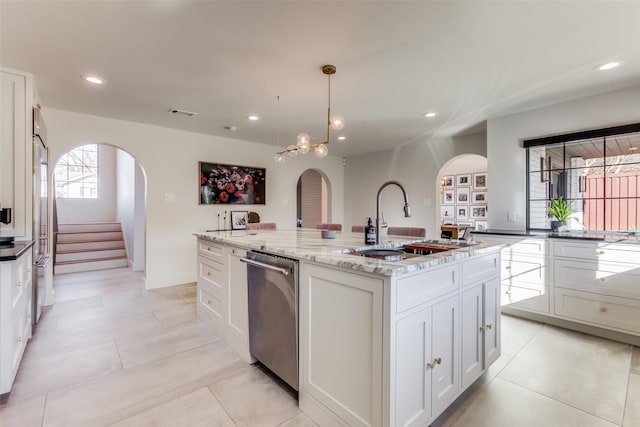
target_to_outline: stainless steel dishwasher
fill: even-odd
[[[240,260],[247,264],[249,327],[250,354],[294,389],[298,391],[298,261],[287,258],[255,251],[247,251],[247,257]]]

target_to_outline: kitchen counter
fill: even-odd
[[[622,243],[640,243],[640,232],[618,232],[612,231],[582,230],[559,232],[558,233],[541,231],[513,230],[497,229],[490,229],[481,231],[471,231],[475,235],[495,235],[514,236],[548,238],[588,240]]]
[[[403,236],[388,236],[384,244],[365,246],[362,233],[336,232],[336,239],[322,239],[319,229],[297,229],[295,230],[261,230],[256,234],[250,234],[243,230],[206,232],[197,232],[193,234],[199,238],[220,244],[261,251],[316,263],[385,276],[397,276],[433,267],[495,250],[481,244],[468,245],[468,243],[452,240],[428,240]],[[371,249],[392,249],[419,242],[424,242],[436,245],[460,246],[460,249],[433,254],[413,257],[398,261],[388,261],[352,255],[348,253]]]
[[[19,241],[10,246],[0,246],[0,261],[11,261],[16,260],[21,257],[24,253],[32,247],[35,241],[21,242]]]

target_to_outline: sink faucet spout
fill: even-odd
[[[383,191],[386,187],[390,185],[394,185],[400,188],[403,194],[404,200],[404,217],[410,217],[411,213],[410,206],[408,200],[408,196],[404,188],[400,182],[393,180],[386,182],[382,184],[377,193],[376,210],[376,244],[380,244],[380,229],[381,225],[380,214],[380,206],[381,196]]]

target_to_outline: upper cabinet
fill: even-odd
[[[28,240],[32,238],[31,222],[32,178],[32,109],[34,88],[32,76],[27,73],[5,69],[1,69],[0,104],[0,209],[11,208],[11,220],[9,224],[0,223],[0,236],[14,236],[20,240]]]

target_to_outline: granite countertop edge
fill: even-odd
[[[619,243],[640,244],[640,232],[609,232],[587,231],[575,231],[555,232],[516,230],[488,229],[489,230],[471,231],[475,235],[492,235],[515,236],[539,238],[568,239],[594,241],[601,241],[609,243]]]
[[[34,242],[33,240],[31,241],[16,241],[12,247],[0,247],[0,262],[5,261],[13,261],[19,258],[28,250],[33,246]]]
[[[231,236],[227,233],[217,232],[195,232],[194,236],[212,242],[252,250],[264,251],[273,254],[311,262],[318,264],[337,267],[344,269],[384,276],[394,277],[428,269],[467,258],[476,255],[487,254],[499,250],[502,246],[477,244],[455,250],[410,258],[399,261],[388,261],[351,255],[347,252],[369,249],[394,249],[406,244],[421,242],[444,244],[460,244],[465,243],[453,240],[435,240],[417,239],[409,237],[403,238],[396,238],[387,243],[370,246],[359,245],[345,246],[334,245],[320,238],[314,239],[307,236],[305,240],[309,243],[309,247],[286,247],[280,246],[276,243],[270,244],[268,237],[271,232],[264,232],[254,235],[243,235]]]

